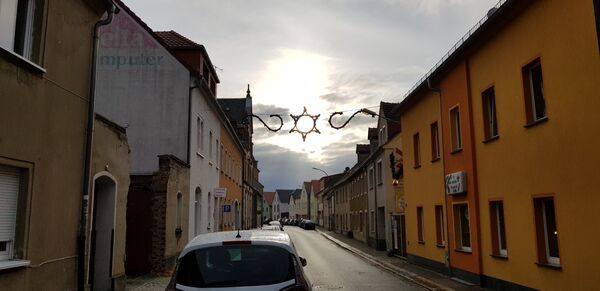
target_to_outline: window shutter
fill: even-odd
[[[20,180],[20,172],[18,168],[4,166],[0,166],[0,242],[8,242],[9,256],[10,254],[10,247],[14,239],[15,231],[17,208],[17,203]],[[4,259],[2,255],[0,255],[0,259]]]

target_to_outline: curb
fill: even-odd
[[[315,230],[327,239],[331,241],[341,247],[359,256],[375,265],[396,275],[408,281],[426,289],[431,290],[435,290],[454,291],[454,289],[441,285],[426,278],[402,268],[400,268],[391,264],[381,261],[376,258],[345,243],[329,235],[318,229]]]

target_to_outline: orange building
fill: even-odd
[[[440,272],[447,273],[446,246],[447,242],[444,190],[444,178],[443,157],[440,151],[440,101],[439,94],[424,88],[417,89],[401,103],[401,115],[400,119],[401,129],[400,137],[402,144],[403,155],[404,205],[404,215],[406,222],[407,255],[408,261],[426,266]]]
[[[221,127],[220,164],[219,168],[220,172],[219,181],[219,188],[226,188],[226,196],[219,204],[219,211],[220,215],[219,220],[220,230],[232,230],[241,227],[242,195],[242,170],[244,154],[244,150],[236,135],[227,121],[224,121],[228,124],[221,123]]]
[[[402,130],[405,153],[405,177],[409,260],[431,266],[440,259],[428,247],[428,230],[438,228],[427,208],[441,196],[432,189],[425,189],[433,181],[443,179],[448,238],[447,250],[450,275],[494,289],[588,290],[597,289],[600,254],[594,250],[600,237],[596,223],[600,200],[596,190],[600,187],[599,155],[600,135],[596,125],[600,123],[600,100],[597,87],[600,82],[600,1],[537,0],[517,1],[506,0],[494,7],[408,95],[402,103]],[[424,123],[436,114],[440,120],[443,171],[422,176],[419,172],[430,167],[422,156]],[[433,96],[439,96],[439,108],[435,104]],[[414,244],[415,234],[419,244]]]

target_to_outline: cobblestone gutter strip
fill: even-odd
[[[351,246],[317,229],[317,230],[321,235],[343,248],[359,256],[375,265],[396,275],[405,279],[406,280],[429,290],[435,290],[454,291],[454,289],[446,287],[414,273],[407,270],[382,261]]]

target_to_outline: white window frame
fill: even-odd
[[[438,222],[440,226],[438,231],[439,231],[438,235],[440,236],[440,246],[445,246],[446,244],[444,230],[444,213],[443,206],[441,205],[437,205],[434,207],[438,213],[437,214],[439,215],[439,219]]]
[[[23,52],[19,53],[15,51],[15,46],[17,39],[16,35],[17,31],[17,20],[19,12],[19,0],[2,0],[0,3],[0,25],[3,29],[0,32],[0,47],[17,55],[22,57],[27,60],[31,61],[33,50],[33,33],[35,22],[35,10],[36,0],[20,0],[22,1],[27,1],[26,21],[23,34]]]
[[[544,231],[545,247],[546,259],[549,264],[560,266],[560,259],[559,257],[555,257],[550,255],[549,244],[549,235],[547,227],[547,218],[545,202],[550,199],[545,199],[541,201],[542,213]]]
[[[451,126],[452,150],[455,151],[462,149],[462,136],[460,118],[460,108],[458,105],[453,107],[450,110]]]
[[[376,169],[377,184],[379,185],[383,184],[383,165],[382,160],[378,160],[377,162]]]
[[[494,209],[494,214],[496,217],[496,226],[497,236],[498,242],[497,240],[498,248],[497,250],[500,256],[508,257],[506,245],[502,245],[502,234],[500,220],[500,210],[499,205],[504,203],[501,201],[496,201],[492,204]],[[505,217],[503,212],[501,216]]]
[[[469,246],[464,246],[464,243],[462,234],[463,230],[462,227],[462,223],[460,222],[461,216],[465,214],[460,212],[460,206],[466,206],[466,209],[468,213],[469,211],[469,207],[468,203],[459,203],[452,205],[454,206],[458,206],[458,214],[457,213],[456,208],[454,212],[455,217],[457,214],[458,216],[458,223],[455,223],[456,225],[455,229],[458,230],[456,234],[458,238],[458,242],[461,244],[457,246],[457,249],[463,251],[470,252],[472,251],[470,223],[470,219],[468,219],[469,231]],[[469,215],[470,217],[470,212]]]
[[[527,70],[528,75],[529,79],[529,84],[531,108],[532,112],[531,111],[532,121],[538,121],[546,117],[546,112],[544,112],[542,117],[538,118],[537,117],[537,112],[535,98],[535,94],[533,80],[533,70],[536,68],[540,67],[540,72],[541,70],[541,61],[538,61],[538,62],[529,67]],[[541,84],[540,83],[542,98],[545,104],[545,95],[543,85],[543,80]],[[542,73],[542,79],[543,77],[543,71]]]
[[[209,132],[209,154],[208,152],[209,161],[212,162],[213,160],[213,133],[211,129]]]
[[[12,230],[13,231],[9,230],[8,239],[2,240],[5,244],[5,250],[0,252],[0,262],[11,260],[14,258],[14,245],[16,237],[17,225],[17,218],[19,196],[23,194],[21,191],[22,173],[18,167],[0,165],[0,171],[4,172],[10,176],[16,175],[17,181],[16,188],[17,189],[11,189],[16,191],[14,198],[9,200],[13,200],[14,205],[10,206],[11,205],[3,206],[3,208],[14,209],[14,215],[9,218],[8,221],[1,221],[4,225],[8,225],[12,226]],[[6,204],[6,200],[2,202]]]

